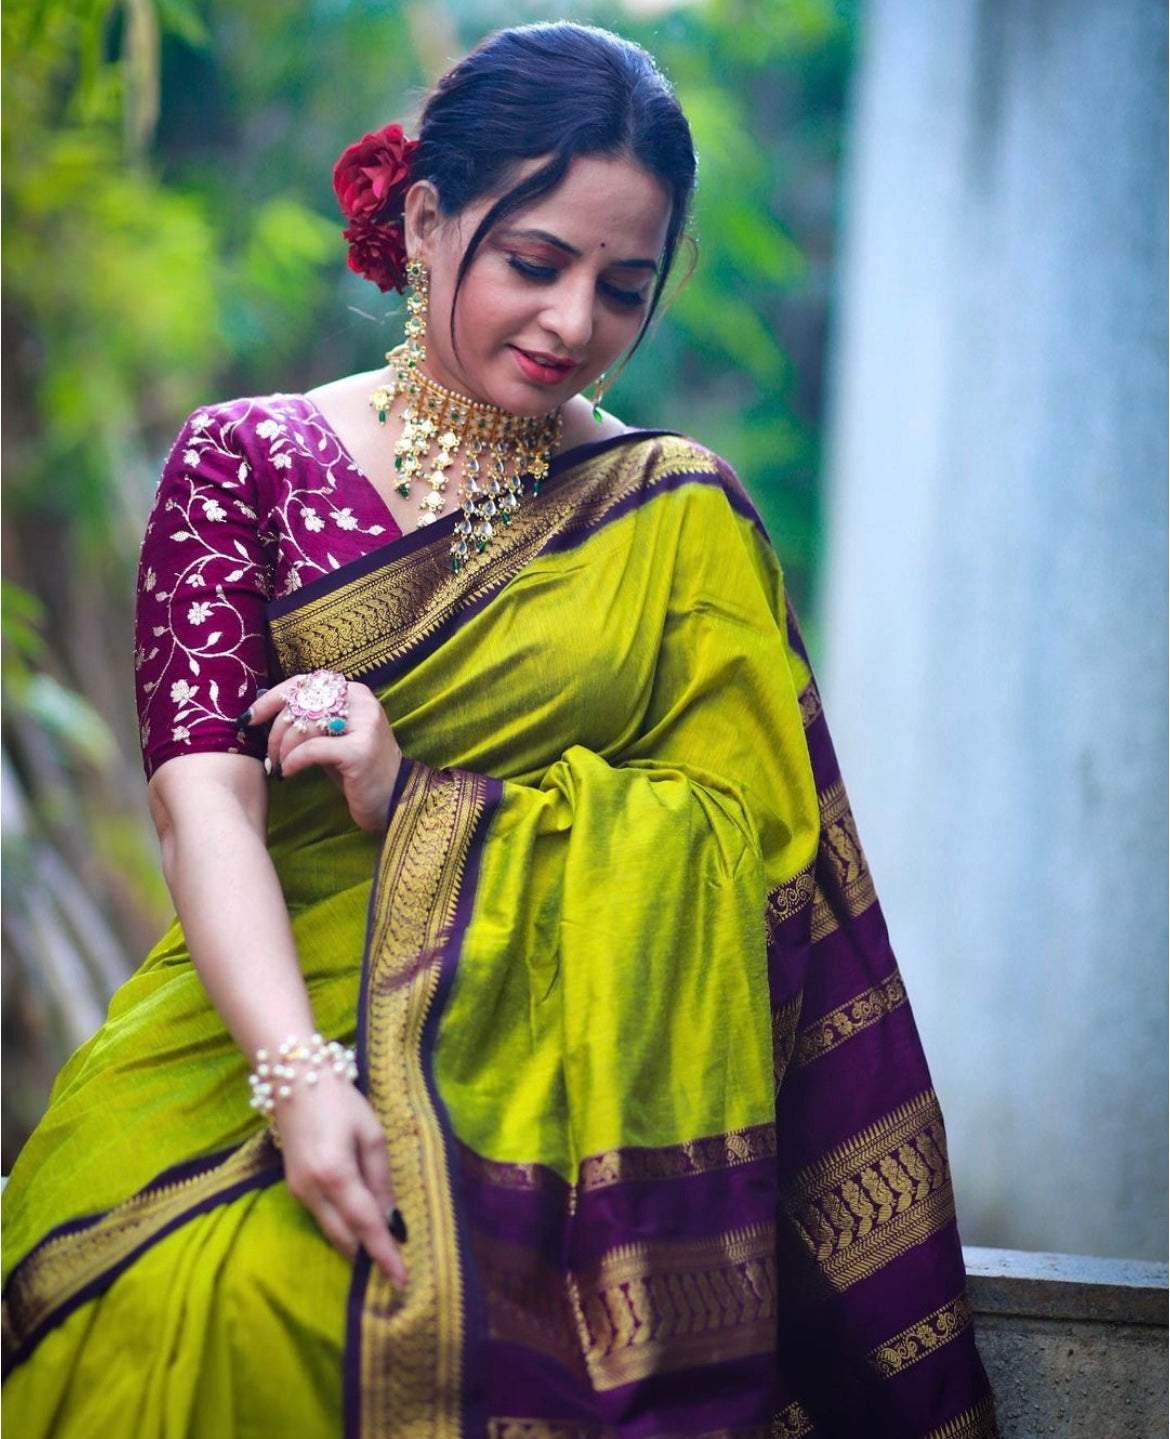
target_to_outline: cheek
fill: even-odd
[[[459,297],[456,314],[457,330],[461,347],[466,343],[471,348],[490,345],[502,329],[510,329],[515,318],[515,307],[508,304],[506,297],[499,286],[477,282],[477,278],[473,273],[465,283]]]
[[[616,314],[609,308],[603,307],[603,317],[597,324],[596,333],[603,338],[607,346],[620,353],[632,344],[640,331],[646,312],[640,309],[631,315]]]

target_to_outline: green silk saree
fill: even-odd
[[[317,774],[272,787],[269,834],[320,1032],[358,1045],[362,1086],[385,1123],[397,1197],[409,1225],[410,1287],[398,1294],[363,1256],[352,1267],[333,1252],[283,1185],[280,1156],[246,1102],[246,1065],[204,995],[176,924],[113,1001],[106,1025],[67,1065],[5,1196],[5,1414],[23,1435],[464,1436],[519,1439],[840,1434],[826,1388],[859,1370],[873,1384],[886,1432],[921,1439],[987,1439],[996,1426],[971,1330],[940,1117],[774,555],[736,479],[718,458],[675,436],[636,435],[571,452],[478,563],[451,573],[448,520],[370,555],[270,606],[271,640],[281,673],[335,667],[379,693],[406,756],[383,837],[356,831],[335,788]],[[792,1276],[807,1267],[824,1287],[827,1340],[806,1363],[792,1325],[808,1295]]]

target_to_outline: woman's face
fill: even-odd
[[[498,196],[487,197],[448,218],[438,211],[430,185],[415,185],[406,202],[409,253],[427,265],[431,272],[427,371],[439,384],[519,414],[539,415],[563,403],[600,376],[636,338],[649,306],[668,225],[670,200],[661,184],[638,164],[623,158],[576,157],[557,190],[506,217],[480,244],[459,294],[453,347],[449,321],[458,268],[470,236]],[[540,166],[540,160],[530,162],[513,177],[513,184]]]

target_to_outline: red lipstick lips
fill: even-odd
[[[512,345],[512,350],[522,374],[530,381],[541,385],[550,386],[562,383],[578,366],[577,362],[556,357],[540,352],[528,352]]]

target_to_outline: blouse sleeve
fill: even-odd
[[[251,702],[269,667],[264,608],[272,587],[269,568],[259,532],[256,479],[248,460],[236,445],[231,405],[195,412],[183,426],[164,468],[142,546],[137,584],[134,658],[141,747],[147,777],[175,755],[203,752],[263,755],[263,737],[236,731],[236,718]]]

